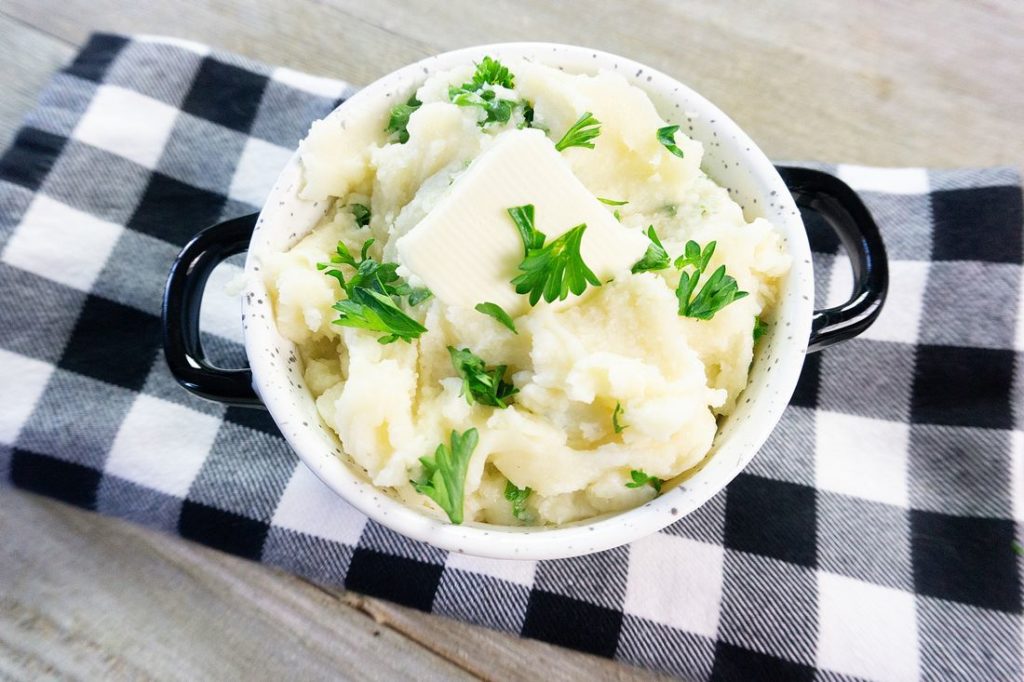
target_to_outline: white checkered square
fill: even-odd
[[[907,478],[910,428],[908,424],[824,411],[819,411],[816,422],[816,483],[819,488],[901,507],[908,507],[908,487]]]
[[[849,164],[840,164],[837,168],[837,176],[855,190],[893,194],[926,194],[929,190],[929,181],[926,169],[922,168],[883,168],[867,167]]]
[[[903,591],[880,586],[821,571],[818,578],[819,600],[819,634],[816,663],[820,668],[864,679],[884,681],[900,681],[917,679],[919,674],[918,648],[918,630],[914,595]]]
[[[0,403],[4,406],[0,413],[0,443],[10,445],[14,443],[22,427],[28,419],[45,388],[54,369],[52,364],[0,349]]]
[[[634,543],[630,546],[628,582],[623,608],[626,613],[692,633],[714,638],[718,629],[723,581],[724,549],[720,546],[661,533],[657,533]]]
[[[133,403],[116,436],[104,468],[105,472],[171,495],[185,497],[193,481],[209,454],[220,426],[220,420],[179,405],[146,395],[140,394]]]
[[[150,169],[155,169],[174,124],[179,110],[164,103],[118,86],[101,85],[71,137],[75,139],[121,156]]]
[[[890,283],[885,304],[878,318],[861,336],[862,338],[911,344],[917,342],[923,306],[924,295],[929,273],[929,263],[924,261],[890,261],[889,266]],[[844,290],[849,292],[850,288]]]
[[[229,196],[233,199],[245,202],[257,207],[262,206],[278,175],[292,155],[292,151],[255,137],[249,137],[245,144],[229,189]]]
[[[32,202],[0,257],[4,262],[40,276],[83,291],[90,291],[124,229],[119,225],[102,220],[88,213],[82,212],[49,198],[39,193]],[[56,258],[60,254],[73,254],[69,257]]]
[[[238,291],[240,278],[244,277],[242,267],[228,263],[221,263],[212,272],[205,288],[200,309],[200,329],[204,332],[208,332],[239,343],[244,342],[241,314],[241,303]]]
[[[342,499],[319,480],[307,466],[300,464],[295,470],[276,508],[272,521],[272,525],[351,546],[357,545],[367,521],[366,517]]]
[[[480,558],[471,556],[457,552],[451,552],[446,559],[446,567],[459,570],[492,577],[508,582],[527,587],[533,586],[537,561],[500,560]]]

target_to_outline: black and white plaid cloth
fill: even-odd
[[[197,229],[256,209],[310,121],[327,113],[352,90],[344,83],[259,64],[183,41],[98,34],[52,82],[0,161],[0,477],[22,488],[161,529],[321,581],[449,616],[693,679],[1019,680],[1024,678],[1022,604],[1024,509],[1024,338],[1021,181],[1013,169],[949,171],[827,167],[861,192],[880,224],[891,256],[891,294],[880,320],[861,338],[809,357],[797,393],[767,446],[725,492],[664,531],[625,547],[577,559],[537,562],[477,560],[410,541],[368,520],[331,494],[292,454],[266,413],[201,402],[175,385],[160,354],[158,313],[162,286],[173,256]],[[243,361],[237,304],[220,291],[239,266],[229,264],[213,278],[204,307],[205,343],[226,363]],[[835,238],[810,218],[820,303],[843,298],[851,276]]]

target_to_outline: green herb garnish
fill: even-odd
[[[369,208],[362,204],[352,204],[351,207],[353,215],[355,218],[357,226],[361,227],[365,227],[369,225],[371,217],[371,213]]]
[[[670,125],[658,129],[656,135],[659,142],[670,152],[678,157],[683,158],[684,154],[683,150],[676,145],[674,139],[675,132],[679,130],[680,125]]]
[[[425,290],[413,289],[397,275],[397,263],[379,263],[367,255],[374,241],[371,237],[362,244],[359,261],[354,257],[343,242],[338,242],[335,254],[331,256],[330,263],[317,263],[317,269],[337,280],[348,298],[336,302],[333,307],[340,315],[332,324],[370,330],[385,333],[377,341],[386,344],[399,340],[409,341],[427,331],[425,327],[405,313],[395,302],[395,298],[408,297],[411,305],[425,300],[420,292]],[[356,271],[347,279],[340,265],[347,265]]]
[[[612,423],[614,431],[617,434],[622,433],[628,426],[621,423],[620,419],[624,411],[620,402],[617,402],[612,414]]]
[[[576,122],[572,125],[555,146],[557,152],[572,147],[581,147],[593,149],[595,145],[592,140],[599,136],[601,122],[594,118],[592,112],[584,112]]]
[[[494,123],[504,124],[509,121],[516,106],[528,106],[528,103],[499,98],[493,88],[496,86],[510,89],[514,87],[514,77],[504,65],[486,55],[478,65],[471,81],[458,86],[449,87],[449,100],[459,106],[472,106],[481,108],[485,113],[485,118],[478,124],[482,127]],[[532,106],[529,113],[532,122]],[[526,116],[524,109],[524,121]]]
[[[415,93],[405,103],[394,106],[391,110],[388,125],[385,130],[388,134],[395,138],[399,143],[403,144],[408,141],[409,135],[407,128],[410,116],[423,104],[416,98]]]
[[[411,288],[408,297],[408,301],[411,306],[415,306],[429,299],[433,296],[432,292],[426,287]]]
[[[487,367],[484,361],[466,348],[459,349],[449,346],[448,349],[454,369],[462,380],[462,389],[460,394],[465,396],[469,404],[478,403],[502,409],[508,407],[507,399],[519,391],[514,385],[504,380],[507,365],[499,365],[495,367]]]
[[[1024,556],[1024,547],[1020,543],[1016,541],[1012,541],[1011,545],[1014,552],[1019,556]]]
[[[588,283],[594,286],[600,286],[600,281],[583,260],[580,251],[583,234],[587,224],[580,224],[540,249],[531,249],[518,267],[523,272],[511,281],[519,294],[529,294],[530,305],[535,305],[543,297],[549,303],[557,299],[564,300],[570,291],[576,295],[582,294]]]
[[[524,256],[528,256],[531,250],[542,248],[546,239],[546,235],[535,228],[534,207],[531,203],[523,206],[513,207],[506,210],[512,219],[518,231],[524,246]]]
[[[598,201],[604,204],[612,206],[620,206],[625,205],[629,203],[628,201],[620,201],[599,197],[597,197]]]
[[[717,242],[712,241],[702,250],[696,241],[687,241],[684,252],[675,262],[676,268],[693,267],[693,272],[682,271],[676,292],[679,303],[678,315],[709,321],[717,312],[731,303],[747,296],[748,292],[740,291],[734,278],[726,274],[725,265],[719,266],[694,296],[699,278],[707,268]]]
[[[638,488],[644,485],[650,485],[657,493],[661,493],[661,488],[663,483],[662,479],[649,475],[640,470],[631,470],[630,475],[632,481],[624,485],[629,488]]]
[[[512,280],[518,294],[530,294],[530,304],[535,306],[542,296],[549,303],[557,299],[564,300],[570,291],[578,296],[584,291],[588,282],[595,286],[600,286],[600,281],[583,261],[580,251],[585,224],[578,225],[551,242],[545,245],[546,235],[535,228],[533,204],[507,209],[519,233],[524,245],[525,258],[518,266],[522,273]]]
[[[671,260],[668,254],[656,233],[653,225],[650,225],[646,234],[652,243],[648,247],[642,259],[632,266],[631,272],[636,273],[647,271],[660,270],[669,267]]]
[[[517,335],[518,333],[513,320],[509,314],[497,304],[489,302],[486,302],[475,305],[475,310],[493,318]]]
[[[513,516],[520,521],[528,521],[528,514],[526,508],[526,501],[532,492],[530,487],[521,489],[514,485],[511,481],[507,481],[504,493],[504,498],[511,503]]]
[[[410,481],[416,491],[430,498],[443,509],[453,524],[459,524],[463,521],[464,487],[469,461],[478,442],[478,432],[474,427],[460,434],[453,430],[450,435],[450,447],[443,443],[439,444],[433,456],[426,456],[419,458],[423,468],[423,478]]]
[[[755,316],[752,334],[754,343],[756,343],[767,331],[767,324],[764,323],[759,316]]]

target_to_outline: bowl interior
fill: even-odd
[[[301,175],[297,153],[282,172],[265,205],[251,243],[246,262],[247,283],[243,303],[246,348],[258,392],[294,451],[324,482],[348,502],[378,522],[398,532],[448,550],[495,558],[547,559],[578,555],[618,546],[660,529],[703,504],[742,470],[765,441],[792,395],[803,361],[810,329],[813,297],[813,274],[806,234],[793,200],[771,163],[735,123],[704,98],[672,78],[630,60],[586,48],[538,43],[517,43],[474,47],[434,56],[390,74],[362,90],[329,115],[340,120],[387,110],[391,102],[408,96],[431,73],[492,56],[498,58],[524,58],[584,74],[606,69],[621,72],[629,81],[647,92],[664,118],[704,144],[703,171],[728,190],[750,219],[762,216],[777,225],[794,265],[783,285],[774,320],[756,352],[749,383],[734,413],[722,420],[710,454],[699,467],[671,482],[661,496],[638,508],[553,529],[514,528],[469,524],[455,526],[412,510],[375,487],[353,466],[348,465],[336,435],[322,422],[304,382],[295,346],[277,333],[268,296],[259,273],[262,255],[287,249],[315,226],[328,206],[298,199]]]

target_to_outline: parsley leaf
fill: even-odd
[[[592,149],[596,145],[591,141],[599,136],[601,123],[589,112],[584,112],[555,145],[556,150],[560,152],[567,148],[576,146]]]
[[[485,302],[475,305],[475,310],[491,317],[516,334],[518,333],[513,320],[509,314],[497,304],[489,302]]]
[[[620,402],[617,402],[612,415],[612,423],[614,431],[617,434],[622,433],[628,426],[621,423],[620,419],[624,411]]]
[[[582,294],[588,283],[594,286],[600,286],[600,281],[583,260],[580,251],[583,234],[586,228],[585,222],[573,228],[541,248],[529,248],[527,255],[518,267],[523,272],[511,281],[518,294],[529,294],[530,305],[536,305],[542,296],[549,303],[557,299],[564,300],[570,291],[576,295]]]
[[[620,206],[625,205],[629,203],[628,201],[620,201],[599,197],[597,197],[598,201],[606,205],[615,206]]]
[[[1018,542],[1014,540],[1011,544],[1013,551],[1019,556],[1024,556],[1024,547]]]
[[[406,103],[397,105],[391,109],[389,121],[385,131],[394,138],[402,145],[409,140],[409,135],[407,128],[410,116],[423,104],[416,97],[414,93]]]
[[[683,158],[684,154],[683,150],[676,145],[674,139],[675,132],[679,130],[680,125],[670,125],[658,129],[656,135],[659,142],[670,152],[678,157]]]
[[[357,224],[357,226],[362,227],[368,226],[371,218],[371,213],[369,208],[362,204],[352,204],[351,208]]]
[[[525,102],[518,102],[498,97],[493,87],[496,86],[510,89],[514,87],[514,77],[504,65],[486,55],[478,65],[471,81],[458,86],[449,86],[449,100],[459,106],[472,106],[481,108],[485,113],[485,118],[478,124],[482,127],[492,123],[508,123],[516,106],[530,106]],[[529,110],[529,119],[532,120],[532,106]],[[527,113],[524,109],[524,121]]]
[[[748,292],[740,291],[736,279],[726,274],[725,265],[720,265],[707,280],[698,292],[694,295],[699,279],[707,267],[717,242],[712,241],[702,251],[697,243],[691,240],[686,244],[684,254],[675,262],[678,268],[693,266],[694,272],[681,272],[676,294],[679,304],[678,313],[683,316],[709,321],[717,312],[731,303],[747,296]]]
[[[396,263],[379,263],[368,256],[369,249],[375,241],[371,238],[364,242],[360,254],[360,260],[356,260],[343,242],[338,243],[329,263],[318,263],[316,267],[339,282],[347,297],[335,303],[333,307],[340,315],[332,324],[370,330],[385,333],[377,340],[383,344],[391,343],[398,340],[409,341],[427,331],[425,327],[405,313],[396,303],[393,297],[408,296],[411,306],[425,299],[398,276]],[[339,265],[346,265],[356,270],[348,280]]]
[[[661,479],[647,474],[643,471],[634,469],[630,471],[631,482],[626,483],[625,486],[629,488],[638,488],[644,485],[650,485],[658,493],[660,493],[663,482]]]
[[[761,320],[760,316],[755,316],[752,334],[754,342],[755,344],[767,331],[767,325]]]
[[[463,520],[464,494],[465,479],[472,454],[478,442],[478,432],[474,427],[460,434],[453,430],[450,435],[450,447],[443,443],[439,444],[433,456],[426,456],[419,458],[423,468],[423,478],[410,481],[416,491],[430,498],[443,509],[453,524],[461,524]]]
[[[428,288],[422,287],[412,288],[408,296],[408,301],[411,306],[415,306],[429,299],[434,295],[432,293]]]
[[[465,396],[469,404],[478,403],[503,409],[508,407],[506,400],[519,391],[511,383],[504,380],[504,374],[508,366],[504,365],[488,368],[482,359],[474,354],[467,348],[459,349],[449,346],[448,349],[454,369],[463,381],[461,395]]]
[[[532,488],[528,487],[521,489],[514,485],[511,481],[507,481],[504,493],[505,499],[512,503],[513,516],[520,521],[527,521],[529,517],[526,507],[526,501],[532,492]]]
[[[527,205],[506,209],[512,219],[519,233],[524,245],[524,256],[528,256],[531,250],[542,248],[547,236],[535,228],[534,213],[534,207],[531,203]]]
[[[641,260],[634,264],[631,269],[632,273],[665,269],[670,265],[670,258],[668,254],[656,233],[652,224],[648,229],[647,235],[651,242]]]

